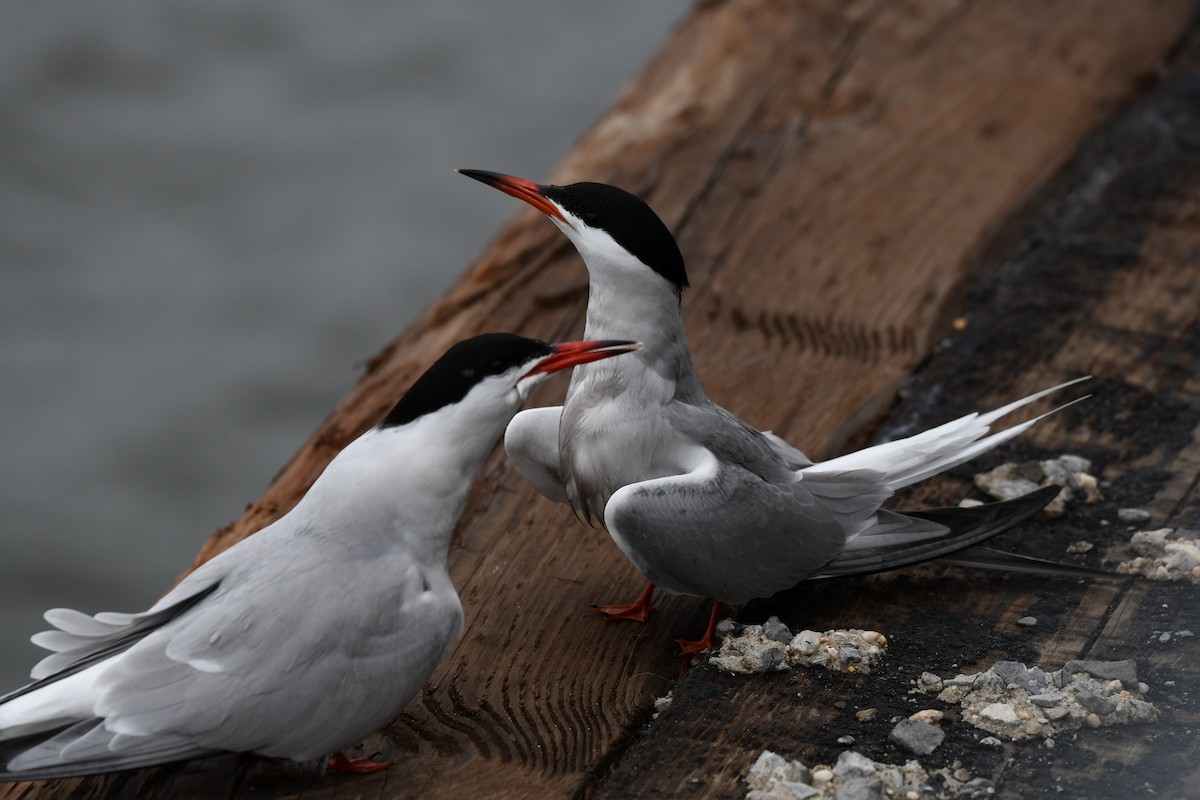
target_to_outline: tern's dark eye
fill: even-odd
[[[583,211],[582,218],[584,222],[591,226],[595,226],[598,220],[598,216],[594,211]]]

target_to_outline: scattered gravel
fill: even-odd
[[[995,785],[986,779],[973,777],[956,763],[950,767],[927,770],[916,760],[910,760],[901,765],[876,762],[852,749],[842,753],[835,765],[818,765],[812,769],[797,761],[791,761],[770,751],[763,751],[744,779],[749,787],[746,800],[877,800],[881,798],[919,798],[923,800],[947,800],[951,798],[985,798],[994,795]]]
[[[725,636],[719,650],[709,659],[712,664],[731,673],[745,674],[787,670],[795,666],[820,667],[834,671],[867,674],[881,662],[887,650],[887,638],[878,632],[854,629],[819,632],[806,630],[793,635],[778,618],[772,617],[761,625],[741,626],[730,620],[724,620],[717,627],[717,631]]]
[[[1200,582],[1200,537],[1200,530],[1162,528],[1155,530],[1138,531],[1131,536],[1129,547],[1136,556],[1129,560],[1118,563],[1117,572],[1124,574],[1138,575],[1152,580]]]
[[[1084,540],[1080,540],[1069,545],[1066,549],[1067,554],[1075,555],[1087,553],[1095,547],[1091,542]]]
[[[1061,670],[1049,673],[1016,661],[999,661],[985,672],[945,679],[937,698],[944,702],[961,704],[965,721],[998,737],[1017,740],[1039,737],[1046,738],[1087,725],[1093,728],[1155,721],[1159,715],[1155,706],[1141,697],[1149,689],[1137,680],[1136,665],[1133,661],[1077,661],[1069,661]],[[939,691],[921,678],[916,681],[919,692]]]
[[[1095,476],[1090,474],[1091,462],[1085,458],[1073,455],[1064,455],[1055,459],[1003,464],[988,472],[975,475],[974,484],[992,499],[1007,500],[1022,496],[1045,486],[1054,485],[1062,487],[1062,491],[1045,509],[1046,516],[1057,517],[1063,514],[1068,503],[1080,501],[1091,505],[1103,499]]]

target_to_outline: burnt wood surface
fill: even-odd
[[[552,178],[606,180],[646,196],[681,240],[693,287],[683,298],[697,368],[712,399],[818,457],[862,443],[885,414],[884,431],[906,432],[1082,374],[1094,374],[1093,399],[1049,421],[987,461],[1071,451],[1092,456],[1106,481],[1106,502],[1005,535],[1010,548],[1061,559],[1067,542],[1090,538],[1093,564],[1129,532],[1111,521],[1117,506],[1146,504],[1157,523],[1198,525],[1200,259],[1199,95],[1190,0],[823,2],[730,0],[701,4]],[[865,679],[819,673],[736,679],[699,666],[680,683],[670,640],[700,631],[707,608],[694,598],[664,598],[649,625],[604,624],[588,605],[633,597],[642,581],[601,531],[590,530],[523,484],[498,451],[484,469],[452,548],[451,571],[466,608],[467,630],[426,689],[397,722],[363,745],[395,764],[388,772],[362,777],[324,774],[321,763],[292,764],[233,755],[110,776],[5,786],[0,798],[119,797],[739,797],[745,770],[763,747],[810,761],[836,759],[835,738],[849,732],[875,759],[904,760],[886,742],[886,710],[907,711],[909,681],[926,668],[945,674],[1006,655],[1052,668],[1073,657],[1135,657],[1151,686],[1176,681],[1159,728],[1091,731],[1050,751],[1025,744],[983,752],[972,731],[947,722],[948,742],[926,761],[935,766],[959,758],[1000,781],[1004,796],[1051,795],[1060,780],[1095,796],[1151,782],[1162,797],[1199,779],[1194,762],[1173,760],[1197,746],[1196,640],[1154,645],[1150,632],[1197,627],[1196,587],[1126,580],[1078,584],[928,567],[860,580],[805,586],[741,610],[746,621],[777,613],[801,627],[875,626],[893,640],[884,670]],[[198,563],[286,512],[343,444],[380,418],[413,378],[452,342],[483,330],[509,330],[552,340],[579,335],[586,298],[586,274],[564,238],[533,211],[523,211],[447,296],[370,362],[366,375],[285,468],[265,496],[206,546]],[[971,467],[919,489],[906,502],[948,501],[964,494]],[[651,701],[673,687],[677,702],[650,724]],[[870,703],[883,721],[864,728],[852,712]],[[560,380],[534,397],[534,404],[556,403],[565,387]],[[1031,633],[1012,624],[1027,612],[1046,621]]]

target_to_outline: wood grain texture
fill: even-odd
[[[1136,93],[1185,30],[1194,3],[1186,0],[1057,2],[1018,0],[868,2],[731,0],[702,3],[553,176],[557,183],[584,178],[616,183],[645,196],[678,235],[694,288],[684,299],[696,365],[711,397],[760,427],[774,429],[811,454],[831,454],[889,407],[900,383],[930,352],[982,249],[1067,161],[1085,135]],[[604,625],[587,606],[635,594],[641,579],[605,537],[534,494],[496,454],[484,469],[451,552],[451,571],[467,612],[467,632],[424,692],[397,723],[365,744],[397,764],[386,773],[363,777],[322,776],[319,765],[264,763],[233,756],[109,777],[0,788],[0,798],[103,797],[566,797],[603,784],[609,797],[642,791],[619,776],[647,766],[633,751],[652,698],[670,689],[678,675],[669,640],[704,624],[704,605],[687,599],[666,599],[651,625]],[[263,498],[204,547],[198,564],[289,510],[336,451],[376,420],[423,368],[454,341],[485,330],[509,330],[552,340],[578,335],[586,299],[586,276],[566,241],[533,211],[522,211],[448,295],[371,362],[365,376],[289,463]],[[1009,397],[1073,374],[1084,364],[1066,359],[1013,375],[969,400]],[[973,594],[974,583],[955,577],[966,613],[984,617],[998,597],[1014,609],[1027,592]],[[910,575],[868,581],[867,595],[891,596],[898,580],[913,602],[942,586]],[[820,730],[827,703],[804,710],[805,730]],[[709,692],[695,707],[703,715],[720,692],[685,682],[684,691]],[[539,405],[555,402],[565,387],[560,381],[534,398]],[[719,767],[734,775],[742,757],[731,750]],[[829,602],[824,617],[843,619],[843,607]],[[695,775],[706,764],[687,756]],[[730,747],[751,739],[729,734]]]

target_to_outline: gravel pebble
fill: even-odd
[[[1011,704],[1003,703],[990,703],[979,711],[979,715],[982,717],[1004,725],[1016,725],[1019,721],[1016,711]]]
[[[836,796],[837,800],[882,800],[882,781],[877,778],[862,777],[849,779],[837,790]]]
[[[805,630],[796,635],[791,642],[791,647],[801,654],[806,656],[814,654],[820,645],[821,634],[815,631]]]
[[[812,776],[808,768],[798,762],[794,762],[770,751],[764,751],[752,766],[745,779],[750,789],[746,800],[793,800],[797,798],[803,799],[818,796],[820,792],[811,786]]]
[[[928,755],[938,748],[944,739],[945,733],[938,727],[927,722],[919,721],[910,718],[903,720],[893,728],[888,738],[917,755]]]
[[[1117,514],[1119,521],[1126,523],[1139,524],[1149,521],[1151,516],[1149,512],[1142,508],[1119,508]]]
[[[1015,621],[1017,625],[1025,627],[1035,627],[1038,623],[1037,618],[1032,616],[1024,616]]]
[[[1136,661],[1130,659],[1112,661],[1090,660],[1071,660],[1064,665],[1062,672],[1069,676],[1073,676],[1078,673],[1084,673],[1103,680],[1119,680],[1127,689],[1137,689],[1139,684]]]
[[[673,689],[672,691],[668,691],[666,695],[656,698],[653,704],[654,711],[653,716],[655,719],[664,711],[670,707],[673,701]]]
[[[786,625],[781,622],[777,617],[771,617],[762,626],[762,635],[768,639],[783,644],[788,644],[792,641],[793,635]]]
[[[920,685],[925,688],[940,691],[942,687],[942,679],[938,676],[930,672],[923,672],[919,679]]]
[[[723,638],[727,636],[734,636],[739,635],[743,626],[731,618],[726,618],[719,621],[714,630],[715,634]]]
[[[835,776],[841,778],[870,776],[874,773],[876,768],[875,763],[869,758],[855,751],[850,750],[842,753],[833,769]]]
[[[1052,692],[1042,694],[1032,695],[1028,698],[1031,703],[1040,707],[1051,707],[1059,704],[1064,700],[1063,695]]]

